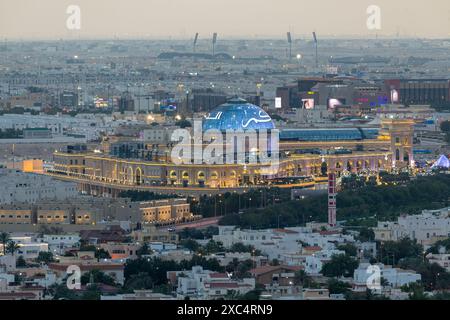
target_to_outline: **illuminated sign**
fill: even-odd
[[[108,101],[104,99],[99,97],[95,97],[94,100],[94,104],[96,108],[105,108],[109,106]]]
[[[305,109],[314,109],[315,103],[314,99],[302,99],[302,107]]]
[[[282,107],[282,98],[280,97],[276,97],[275,100],[275,108],[277,109],[281,109]]]
[[[394,103],[398,103],[399,101],[399,94],[397,90],[396,89],[392,89],[391,92],[391,102]]]
[[[328,99],[328,109],[335,109],[335,108],[340,106],[345,105],[346,102],[345,99],[341,99],[332,98]]]

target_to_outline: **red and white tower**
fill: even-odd
[[[329,173],[328,178],[328,222],[329,226],[334,227],[336,226],[336,219],[337,203],[336,198],[337,200],[336,176],[336,173]]]

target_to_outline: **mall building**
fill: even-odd
[[[334,172],[339,176],[343,174],[354,173],[375,174],[381,170],[406,169],[414,166],[413,155],[413,131],[414,121],[409,119],[398,119],[387,115],[378,123],[371,126],[294,129],[276,129],[273,121],[264,110],[241,99],[233,99],[213,110],[203,121],[202,128],[204,133],[209,130],[223,134],[228,130],[254,131],[260,135],[263,130],[271,135],[279,135],[278,150],[271,151],[279,153],[279,160],[276,166],[261,162],[235,162],[222,164],[190,161],[179,164],[175,163],[171,157],[175,143],[161,144],[148,144],[142,141],[119,142],[108,147],[109,153],[90,152],[82,148],[70,148],[54,153],[54,168],[47,173],[78,182],[82,190],[92,194],[91,186],[95,185],[105,187],[104,192],[114,188],[125,189],[150,189],[161,190],[165,188],[228,189],[274,184],[289,178],[326,176],[327,172]],[[247,140],[245,144],[245,160],[252,153],[258,153],[262,145],[253,145],[253,141]],[[208,147],[208,143],[202,143],[203,150]],[[231,143],[224,139],[224,144]]]

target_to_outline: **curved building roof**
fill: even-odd
[[[275,126],[270,116],[258,106],[248,103],[246,100],[235,98],[222,105],[221,105],[209,113],[203,121],[203,131],[214,129],[222,131],[229,130],[248,130],[275,129]]]
[[[327,128],[325,129],[285,129],[280,132],[280,140],[295,141],[338,141],[355,140],[376,139],[379,133],[379,129],[371,128]]]

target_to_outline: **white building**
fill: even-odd
[[[0,188],[0,204],[30,203],[34,203],[40,200],[64,200],[78,196],[78,194],[76,183],[59,181],[47,176],[30,173],[24,173],[19,171],[6,169],[0,169],[0,184],[3,188]]]
[[[381,264],[375,264],[372,269],[368,267],[372,266],[368,263],[361,263],[358,268],[354,272],[354,278],[353,278],[355,287],[359,288],[364,291],[367,286],[368,280],[374,280],[376,276],[376,272],[373,271],[378,267],[380,272],[379,275],[380,277],[379,282],[381,285],[381,278],[385,279],[391,287],[395,288],[399,288],[405,285],[416,282],[421,281],[421,275],[414,271],[395,268]],[[371,284],[376,284],[372,282]]]
[[[143,130],[142,135],[142,140],[147,143],[154,144],[165,144],[171,141],[171,137],[174,131],[175,130],[180,128],[176,127],[156,126],[156,127],[149,129],[147,129]]]
[[[426,245],[432,244],[441,238],[448,238],[450,235],[450,207],[438,210],[425,210],[419,215],[406,215],[398,218],[398,222],[378,222],[378,226],[374,229],[375,235],[375,239],[381,241],[396,241],[407,237],[411,239],[416,240],[421,244]]]
[[[12,271],[16,269],[16,257],[13,256],[9,254],[4,255],[0,256],[0,268],[4,268],[2,270],[5,272]]]
[[[23,256],[24,259],[32,259],[37,258],[40,252],[49,252],[47,243],[39,242],[35,242],[31,236],[10,236],[10,240],[14,242],[19,246],[15,254],[17,256]]]
[[[244,294],[255,289],[255,279],[253,278],[244,279],[241,281],[231,279],[227,273],[219,273],[208,270],[203,270],[202,266],[194,266],[191,271],[186,271],[168,272],[169,279],[171,273],[175,274],[177,281],[177,296],[181,298],[188,297],[200,299],[216,299],[224,297],[232,292],[239,294]]]
[[[76,247],[79,245],[80,240],[80,236],[74,233],[72,234],[44,235],[42,239],[43,242],[48,244],[49,249],[52,253],[57,254],[64,254],[66,249]]]
[[[324,264],[329,261],[330,261],[333,255],[338,255],[345,254],[345,252],[344,251],[336,250],[323,250],[315,253],[311,255],[306,256],[305,263],[305,272],[312,275],[318,275],[320,274]]]
[[[15,279],[15,277],[14,273],[7,272],[6,268],[0,265],[0,292],[6,292],[8,288],[9,284],[10,284],[14,283]]]
[[[450,254],[443,253],[441,254],[430,254],[426,257],[431,265],[435,263],[444,268],[449,272],[450,272]]]
[[[78,115],[74,117],[62,115],[51,115],[11,114],[6,114],[1,116],[0,117],[0,130],[8,129],[23,130],[29,128],[45,128],[49,129],[54,137],[59,137],[70,134],[83,135],[89,141],[94,140],[99,138],[101,132],[112,133],[112,128],[115,126],[110,117],[102,115],[86,114]]]
[[[225,248],[229,248],[236,243],[241,243],[253,246],[260,251],[270,259],[274,259],[290,261],[289,265],[296,265],[292,262],[296,260],[301,262],[301,258],[291,256],[302,252],[303,243],[309,246],[319,246],[324,250],[334,250],[337,244],[341,244],[349,242],[354,242],[353,236],[349,235],[343,235],[338,232],[331,232],[327,231],[317,232],[313,232],[311,227],[301,227],[281,229],[251,230],[241,230],[233,226],[219,226],[219,234],[214,236],[212,240],[222,242]],[[291,255],[290,259],[287,255]]]

